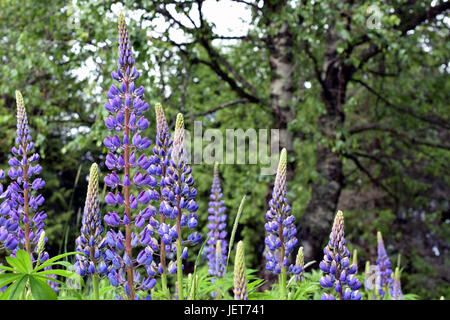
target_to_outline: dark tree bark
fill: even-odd
[[[313,182],[311,190],[311,198],[300,224],[305,257],[309,260],[313,259],[317,261],[321,258],[324,241],[329,233],[342,189],[344,181],[342,169],[342,160],[339,154],[332,151],[330,145],[319,143],[316,152],[316,169],[319,174],[319,179]],[[335,30],[330,28],[327,38],[322,68],[323,72],[319,75],[321,86],[321,98],[327,112],[318,118],[318,128],[325,141],[331,141],[335,139],[337,131],[343,126],[345,119],[343,108],[346,101],[346,91],[348,83],[354,71],[353,67],[346,65],[343,59],[337,52],[337,45],[339,38]]]

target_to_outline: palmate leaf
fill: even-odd
[[[2,300],[17,300],[20,295],[23,294],[29,277],[28,275],[21,275],[14,283],[7,288],[1,297]]]
[[[14,272],[21,273],[25,274],[28,273],[27,267],[17,258],[15,257],[6,257],[6,260],[9,265],[15,269]]]
[[[30,273],[31,272],[33,268],[33,264],[30,256],[26,251],[19,249],[16,253],[16,257],[20,263],[24,266],[24,268],[26,271],[26,273]]]
[[[74,272],[60,269],[55,269],[51,270],[43,271],[35,273],[34,274],[43,276],[44,275],[59,275],[67,278],[71,277],[75,274]]]
[[[47,283],[47,281],[39,279],[39,278],[33,276],[29,276],[29,283],[33,299],[38,300],[56,300],[57,296],[55,292]]]
[[[7,285],[20,278],[24,275],[21,274],[13,273],[2,273],[4,274],[0,274],[0,287]]]
[[[17,272],[18,270],[14,268],[6,266],[0,265],[0,270],[10,271],[13,272]]]
[[[63,254],[62,254],[49,259],[42,264],[38,266],[38,267],[34,269],[34,272],[41,270],[46,267],[51,266],[58,260],[59,260],[70,255],[80,254],[81,255],[86,255],[82,252],[71,252]],[[59,261],[58,264],[61,264],[65,262]]]

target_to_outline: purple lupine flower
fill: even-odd
[[[221,199],[223,195],[220,183],[219,176],[218,163],[216,163],[214,167],[214,174],[212,183],[208,213],[209,213],[208,220],[208,246],[206,250],[208,261],[209,270],[208,271],[210,275],[218,277],[223,277],[225,270],[225,264],[227,260],[227,242],[226,240],[227,232],[225,231],[226,225],[225,201]],[[217,248],[220,242],[220,252],[217,252]]]
[[[159,200],[159,194],[154,188],[158,182],[153,173],[149,172],[148,168],[157,163],[152,163],[153,158],[148,158],[139,153],[150,147],[151,142],[148,138],[141,135],[141,131],[146,129],[148,121],[141,115],[149,108],[148,104],[143,99],[144,87],[135,88],[135,80],[139,78],[139,72],[135,69],[131,45],[124,17],[121,13],[118,20],[119,28],[119,50],[118,69],[112,72],[111,77],[119,83],[118,87],[112,85],[107,94],[109,100],[104,107],[111,113],[104,123],[110,130],[114,130],[114,134],[104,139],[104,144],[110,151],[106,158],[105,164],[113,172],[105,177],[105,183],[116,192],[109,192],[105,199],[107,205],[123,207],[123,217],[118,214],[121,210],[112,211],[105,215],[104,220],[110,227],[105,238],[109,248],[105,253],[107,262],[112,266],[108,273],[108,278],[113,286],[122,285],[129,300],[140,299],[135,293],[140,290],[149,290],[156,283],[152,281],[154,267],[153,252],[158,250],[158,245],[153,236],[154,228],[151,224],[147,224],[147,220],[151,220],[154,207],[147,205],[151,200]],[[138,215],[132,215],[131,210],[138,210],[139,203],[146,206]],[[138,260],[132,256],[133,248],[139,245]],[[146,275],[142,276],[139,271],[141,267],[146,270]],[[125,234],[122,233],[121,228],[125,228]]]
[[[198,205],[195,201],[197,191],[194,186],[194,180],[191,174],[192,169],[188,163],[187,154],[185,147],[184,134],[184,121],[183,116],[180,112],[177,116],[173,143],[170,156],[170,165],[167,169],[168,178],[166,178],[172,186],[167,191],[168,198],[174,200],[165,201],[163,212],[166,213],[168,218],[176,221],[176,234],[169,236],[176,241],[177,266],[178,296],[181,301],[184,297],[183,292],[182,277],[183,263],[182,244],[189,243],[195,244],[201,240],[201,235],[197,232],[190,233],[185,241],[183,239],[182,230],[187,228],[194,229],[197,224],[197,213]]]
[[[103,233],[104,230],[100,212],[98,196],[98,167],[96,163],[91,165],[89,177],[89,181],[83,216],[82,221],[81,234],[76,240],[77,251],[85,253],[85,255],[76,255],[75,271],[81,276],[85,276],[87,274],[97,274],[95,275],[105,274],[108,272],[108,268],[104,260],[106,259],[106,239]]]
[[[300,247],[297,254],[296,261],[294,265],[291,265],[289,270],[294,276],[293,278],[295,282],[300,282],[303,280],[304,264],[304,260],[303,247]]]
[[[0,205],[0,239],[3,243],[3,247],[10,251],[13,256],[18,249],[23,249],[29,253],[34,262],[38,258],[42,262],[48,259],[48,253],[44,251],[39,253],[37,249],[39,239],[44,229],[44,221],[47,216],[44,211],[40,211],[39,208],[44,203],[44,197],[36,191],[46,186],[44,180],[36,177],[43,168],[36,163],[39,158],[37,153],[33,154],[34,144],[31,137],[27,116],[22,95],[19,91],[16,91],[17,111],[17,134],[15,140],[16,145],[12,147],[12,158],[8,161],[10,168],[8,171],[8,177],[12,180],[5,191],[1,185],[0,200],[4,201]],[[0,169],[0,180],[5,180],[5,173]],[[42,241],[46,241],[47,237]]]
[[[174,263],[170,264],[172,268],[167,269],[168,262],[165,260],[170,256],[174,257],[174,251],[177,249],[173,243],[178,236],[175,224],[172,220],[174,219],[174,211],[170,204],[175,200],[175,195],[173,191],[173,179],[170,173],[170,158],[173,141],[168,127],[166,118],[161,104],[157,103],[155,107],[157,131],[155,145],[153,149],[153,161],[157,165],[151,165],[148,170],[159,177],[160,203],[159,208],[155,209],[159,214],[159,220],[158,233],[160,237],[160,261],[158,269],[160,269],[162,275],[165,276],[166,272],[172,273]]]
[[[287,159],[286,149],[283,149],[281,153],[271,201],[269,201],[269,209],[266,213],[267,222],[265,223],[266,235],[265,241],[266,247],[266,252],[265,256],[267,261],[266,265],[266,269],[276,274],[280,274],[287,269],[289,256],[297,243],[296,232],[296,228],[294,224],[295,218],[290,214],[291,208],[287,201],[286,169]],[[289,270],[299,273],[302,271],[298,268],[289,267]]]
[[[181,235],[181,229],[187,226],[190,229],[194,229],[197,224],[197,213],[198,205],[195,200],[197,192],[194,186],[194,180],[191,174],[192,170],[191,166],[187,163],[187,152],[185,148],[184,133],[184,120],[182,114],[177,115],[174,140],[171,152],[170,166],[167,168],[168,180],[170,180],[172,187],[167,197],[172,200],[166,202],[166,211],[170,219],[176,219],[177,223],[177,235],[176,239],[180,238],[183,242]],[[201,239],[199,232],[192,232],[187,238],[186,243],[198,243]]]
[[[404,296],[402,292],[401,286],[400,275],[400,269],[397,267],[396,266],[395,273],[391,275],[393,277],[393,281],[391,293],[392,300],[404,300]]]
[[[319,282],[323,288],[333,288],[338,295],[340,300],[361,300],[361,295],[358,290],[361,286],[361,284],[355,275],[356,273],[356,264],[350,264],[350,253],[346,246],[346,243],[344,229],[344,217],[342,211],[338,211],[335,218],[328,244],[324,249],[324,259],[320,262],[319,267],[324,273]],[[323,293],[321,298],[324,300],[334,300],[336,299],[332,293]]]
[[[377,232],[377,250],[378,256],[376,262],[376,266],[377,282],[378,292],[383,299],[387,291],[392,291],[393,283],[392,273],[393,273],[391,266],[391,262],[386,252],[384,244],[382,237],[381,232]]]

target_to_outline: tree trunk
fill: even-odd
[[[306,259],[320,261],[323,257],[323,247],[328,239],[334,217],[344,181],[342,169],[342,159],[338,154],[332,151],[330,144],[319,143],[316,152],[316,169],[319,175],[318,179],[312,183],[311,199],[300,222],[301,242],[304,247],[304,254]],[[343,110],[347,85],[353,73],[353,67],[346,65],[337,52],[338,34],[330,28],[327,39],[322,68],[321,83],[322,88],[321,97],[327,112],[318,118],[318,129],[325,141],[335,141],[337,132],[344,125],[345,117]]]
[[[289,123],[295,119],[294,108],[292,104],[294,100],[294,71],[295,69],[293,61],[294,41],[293,35],[287,22],[280,18],[285,1],[265,1],[264,8],[267,18],[266,25],[269,30],[267,38],[267,45],[269,53],[269,61],[271,73],[270,88],[270,105],[273,117],[275,121],[274,128],[279,129],[280,149],[286,148],[288,155],[293,153],[293,134],[287,130]],[[263,256],[260,272],[260,276],[270,281],[274,276],[265,269],[265,260]],[[287,181],[292,180],[294,174],[295,162],[288,162],[287,167]],[[272,195],[273,183],[268,185],[266,196],[266,207]]]

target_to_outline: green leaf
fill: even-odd
[[[241,215],[243,210],[243,206],[246,198],[246,195],[244,195],[241,201],[235,220],[232,231],[230,239],[228,248],[228,252],[226,264],[226,268],[228,267],[228,263],[230,256],[234,240],[235,235],[239,221],[239,219]]]
[[[0,274],[0,287],[2,287],[18,279],[23,276],[22,274],[12,273],[3,273],[5,274]]]
[[[6,257],[6,260],[8,264],[16,269],[17,269],[16,272],[26,274],[28,273],[27,267],[21,261],[15,257]]]
[[[25,268],[27,271],[26,273],[30,273],[32,271],[33,265],[30,256],[26,251],[18,249],[16,253],[16,257],[19,261]]]
[[[29,276],[27,275],[23,275],[10,286],[9,286],[5,292],[5,298],[6,298],[10,300],[17,300],[19,296],[23,293]]]
[[[38,267],[34,269],[34,272],[38,271],[48,266],[49,266],[56,261],[63,258],[67,256],[78,254],[85,255],[84,253],[80,252],[70,252],[68,253],[62,254],[54,257],[46,261]]]
[[[74,272],[60,269],[53,269],[55,270],[50,270],[34,273],[41,276],[44,275],[59,275],[65,277],[70,277],[74,275],[75,274]]]
[[[16,272],[17,270],[13,268],[1,265],[0,264],[0,269],[13,272]]]
[[[33,299],[40,300],[57,300],[57,296],[54,290],[44,281],[35,277],[31,276],[29,278],[30,287],[33,298]]]
[[[39,278],[39,279],[52,281],[58,283],[63,286],[67,285],[63,282],[59,280],[55,279],[51,277],[47,277],[39,275],[34,275],[35,278]]]

